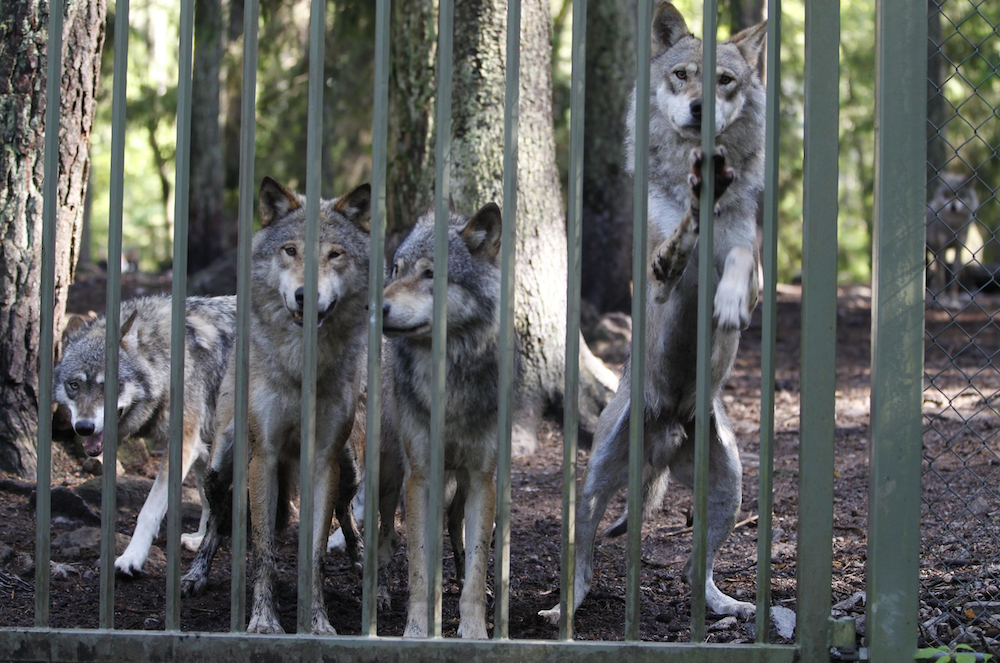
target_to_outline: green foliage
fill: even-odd
[[[952,649],[946,646],[919,649],[915,657],[916,660],[932,660],[941,663],[975,663],[978,661],[990,662],[994,658],[992,654],[977,654],[973,648],[964,644],[958,644]]]

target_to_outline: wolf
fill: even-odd
[[[317,325],[316,405],[314,482],[312,632],[319,634],[336,634],[327,616],[323,593],[325,548],[341,479],[340,455],[351,437],[365,374],[366,342],[366,305],[369,262],[370,186],[365,183],[342,197],[322,201],[319,210],[318,319],[304,319],[305,199],[268,176],[260,186],[259,205],[261,228],[252,239],[249,401],[249,502],[251,519],[253,600],[247,632],[255,633],[283,633],[274,601],[275,564],[274,537],[279,507],[294,490],[299,458],[304,325]]]
[[[926,242],[930,257],[928,269],[928,287],[932,296],[944,295],[944,303],[953,305],[959,302],[959,283],[958,274],[961,268],[962,252],[965,247],[969,227],[979,207],[979,200],[974,186],[975,178],[956,172],[944,172],[939,175],[939,181],[927,206],[926,217]],[[945,252],[950,248],[954,248],[955,256],[950,271],[945,262]]]
[[[648,518],[662,503],[670,472],[689,487],[693,482],[698,270],[697,263],[698,216],[702,158],[712,158],[716,175],[714,255],[715,281],[711,383],[712,412],[710,442],[706,593],[707,605],[712,612],[745,618],[754,612],[754,605],[728,597],[715,586],[712,571],[715,555],[733,528],[741,502],[741,467],[735,437],[721,398],[721,390],[733,367],[741,331],[747,327],[757,299],[755,211],[763,186],[764,89],[755,71],[765,33],[765,23],[746,29],[718,47],[716,99],[717,146],[713,155],[703,156],[700,150],[702,42],[690,33],[680,12],[670,3],[661,3],[655,12],[652,27],[654,47],[651,61],[649,219],[650,255],[648,277],[643,494],[644,513]],[[618,391],[600,417],[576,515],[577,559],[575,578],[575,604],[578,608],[592,585],[595,533],[611,496],[627,484],[630,362],[625,364]],[[626,150],[630,172],[634,169],[636,100],[634,90],[627,125]],[[626,513],[605,534],[614,537],[626,532]],[[559,624],[560,607],[539,612],[553,624]],[[692,560],[687,561],[685,576],[691,582]]]
[[[498,438],[500,271],[499,264],[501,217],[498,206],[490,202],[469,219],[453,212],[449,217],[447,306],[445,462],[446,474],[458,484],[449,509],[449,527],[455,544],[462,546],[462,522],[465,527],[465,576],[460,602],[459,637],[486,639],[486,577],[495,508],[495,478]],[[384,395],[384,446],[401,450],[401,456],[389,460],[380,476],[380,483],[397,474],[390,469],[401,460],[406,504],[405,518],[408,541],[409,600],[404,638],[427,636],[426,520],[430,490],[445,490],[429,484],[430,410],[433,387],[431,341],[433,313],[434,239],[434,214],[421,217],[396,252],[384,290],[383,331],[387,339],[383,373]],[[384,546],[388,542],[398,495],[391,497],[382,485],[380,506]],[[520,375],[520,356],[515,343],[516,375]]]
[[[182,544],[190,550],[198,549],[209,516],[202,478],[215,428],[217,397],[235,337],[235,296],[207,298],[190,296],[186,302],[184,421],[181,473],[185,478],[194,465],[203,508],[198,533],[182,535]],[[169,389],[171,302],[169,295],[133,299],[122,303],[119,349],[118,441],[140,436],[166,448],[169,436]],[[76,315],[68,322],[62,358],[54,370],[54,400],[69,409],[75,432],[83,437],[85,453],[97,457],[103,449],[106,320],[102,317],[88,323]],[[167,509],[169,454],[165,452],[151,491],[140,512],[130,543],[114,563],[118,572],[128,577],[140,573]]]

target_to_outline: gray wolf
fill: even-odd
[[[171,299],[166,295],[133,299],[122,303],[119,353],[118,442],[134,437],[146,438],[166,449],[169,437],[169,392]],[[181,473],[185,477],[194,465],[203,509],[198,533],[182,535],[182,543],[191,550],[197,549],[204,534],[208,511],[201,477],[215,429],[217,396],[235,336],[235,297],[189,297],[186,302],[184,421]],[[85,450],[91,457],[101,454],[103,447],[106,320],[102,317],[87,323],[75,315],[67,326],[63,355],[54,372],[54,399],[69,409],[74,430],[83,437]],[[115,562],[116,571],[128,576],[140,573],[167,509],[167,480],[170,454],[165,452],[151,491],[140,512],[131,542]]]
[[[495,507],[495,470],[497,462],[499,373],[500,240],[501,220],[499,207],[490,202],[469,219],[454,213],[450,215],[447,299],[446,417],[444,446],[446,474],[457,483],[456,494],[449,507],[449,528],[460,559],[464,553],[464,583],[460,600],[460,637],[486,639],[486,577]],[[433,256],[434,217],[430,214],[423,216],[397,250],[384,291],[384,333],[387,338],[384,368],[384,448],[402,450],[395,460],[389,458],[380,476],[380,506],[384,547],[391,537],[392,519],[398,501],[384,485],[401,459],[406,505],[405,519],[408,542],[409,600],[404,638],[427,636],[427,588],[426,530],[429,490],[445,490],[429,484],[430,406],[433,386],[431,344],[434,263]]]
[[[939,181],[927,206],[926,219],[926,241],[930,256],[928,271],[928,287],[932,296],[943,296],[944,304],[957,305],[959,298],[959,273],[969,227],[979,206],[979,200],[974,185],[976,177],[954,172],[942,172],[939,176]],[[945,252],[951,248],[955,253],[951,268],[947,265]]]
[[[696,359],[698,198],[702,157],[700,149],[702,42],[689,33],[684,20],[673,4],[661,3],[653,18],[654,54],[651,61],[649,219],[650,255],[648,281],[643,492],[644,514],[649,518],[662,503],[669,473],[689,486],[693,483]],[[741,502],[741,467],[735,437],[721,398],[721,390],[733,367],[741,331],[748,326],[757,298],[755,211],[763,186],[764,90],[755,69],[765,34],[764,23],[741,32],[718,46],[715,169],[716,173],[714,254],[715,282],[711,385],[712,413],[710,444],[706,594],[708,608],[716,613],[749,617],[755,606],[729,598],[715,586],[712,571],[715,555],[733,528]],[[626,363],[617,393],[601,414],[576,516],[577,558],[575,579],[576,607],[585,599],[592,583],[595,534],[610,498],[627,484],[630,363]],[[628,121],[626,145],[628,165],[634,166],[635,92]],[[615,536],[625,532],[627,517],[625,513],[605,534]],[[558,606],[540,613],[556,625],[560,619]],[[691,582],[691,560],[685,567],[685,577]]]
[[[366,307],[369,257],[370,187],[366,183],[338,199],[322,201],[319,213],[318,320],[304,320],[305,199],[267,176],[260,185],[259,204],[261,227],[252,240],[252,262],[249,399],[250,460],[249,465],[249,502],[252,528],[253,598],[248,633],[282,633],[272,591],[276,577],[274,539],[279,506],[294,492],[299,461],[303,352],[303,324],[317,325],[316,408],[313,534],[312,632],[319,634],[335,634],[328,618],[323,595],[325,550],[332,516],[341,481],[340,455],[352,436],[365,372],[366,344]]]

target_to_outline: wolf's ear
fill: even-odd
[[[767,22],[765,21],[756,25],[746,29],[733,36],[729,41],[737,47],[752,69],[756,69],[758,65],[760,55],[766,35]]]
[[[498,255],[501,247],[501,231],[502,225],[500,208],[494,203],[490,202],[477,212],[459,233],[474,256],[480,256],[492,260]]]
[[[655,11],[652,23],[652,56],[654,57],[666,51],[682,38],[690,34],[689,30],[683,17],[677,8],[669,2],[661,2]]]
[[[87,322],[83,317],[74,314],[68,320],[63,333],[63,338],[68,340],[77,335],[80,331],[86,327]]]
[[[345,216],[359,228],[366,233],[370,233],[371,185],[365,182],[349,193],[337,199],[334,205],[334,209]]]
[[[301,206],[298,196],[294,192],[280,184],[269,176],[265,176],[261,183],[259,197],[259,213],[262,227],[266,227],[287,214]]]
[[[126,345],[126,338],[131,337],[137,337],[137,330],[133,331],[133,324],[137,315],[137,310],[134,310],[122,325],[120,329],[120,344],[123,349]]]

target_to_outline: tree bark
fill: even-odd
[[[928,119],[927,129],[928,151],[928,182],[932,181],[945,166],[949,157],[955,155],[955,148],[948,143],[944,133],[944,126],[948,118],[948,103],[944,95],[944,84],[946,73],[947,60],[943,53],[941,0],[928,0],[928,105],[927,109]]]
[[[524,374],[514,433],[515,453],[530,453],[535,450],[537,429],[546,410],[563,406],[565,364],[567,247],[564,210],[555,159],[551,69],[551,22],[547,0],[525,0],[522,4],[516,279],[515,324],[522,343]],[[454,54],[451,191],[456,208],[468,214],[491,200],[502,204],[503,119],[505,68],[506,3],[499,0],[469,1],[456,4]],[[409,151],[396,150],[395,154],[420,155],[425,164],[421,172],[396,170],[389,191],[409,193],[398,210],[411,209],[407,225],[428,208],[433,194],[431,119],[433,103],[416,101],[408,91],[433,97],[433,70],[426,70],[427,58],[434,58],[428,50],[415,51],[401,44],[418,32],[409,21],[419,14],[426,39],[428,25],[436,25],[436,13],[426,0],[419,11],[412,2],[407,17],[395,25],[394,52],[396,72],[408,72],[407,78],[395,77],[394,117],[396,144],[408,144]],[[596,426],[597,418],[616,387],[616,379],[581,341],[581,437],[586,442]],[[424,81],[422,89],[413,85],[417,79]]]
[[[46,48],[48,32],[48,3],[37,0],[4,0],[0,14],[0,141],[5,147],[0,153],[0,277],[3,289],[3,311],[0,315],[0,470],[33,477],[36,467],[37,410],[42,218],[43,152],[45,130]],[[81,229],[89,167],[89,145],[93,122],[105,25],[105,4],[103,0],[72,0],[66,4],[64,25],[58,197],[55,266],[55,339],[60,339],[68,290],[79,254]]]
[[[585,137],[583,184],[583,245],[582,296],[600,311],[629,311],[631,303],[632,211],[632,180],[624,170],[625,117],[635,77],[635,55],[632,0],[604,0],[590,4],[588,11],[586,63],[586,85],[590,93],[585,96]]]
[[[224,216],[224,174],[220,133],[220,72],[223,33],[221,0],[197,0],[195,16],[195,43],[193,59],[191,132],[188,273],[195,273],[210,263],[224,251],[227,225]]]

